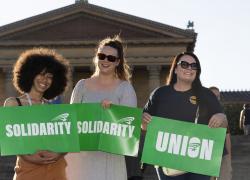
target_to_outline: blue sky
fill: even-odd
[[[153,0],[155,1],[146,0],[89,0],[89,3],[101,6],[133,15],[185,29],[187,24],[188,20],[194,21],[194,28],[198,35],[195,51],[201,62],[202,68],[201,80],[204,86],[210,86],[214,85],[223,90],[250,90],[250,56],[246,53],[250,52],[250,1],[248,0],[196,0]],[[73,4],[75,0],[15,0],[2,0],[0,8],[0,26],[4,25],[39,14],[65,6]]]

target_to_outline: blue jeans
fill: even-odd
[[[203,175],[199,174],[191,173],[186,173],[182,175],[176,176],[168,176],[163,173],[162,168],[156,168],[157,175],[159,180],[210,180],[210,176]]]

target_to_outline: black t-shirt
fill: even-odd
[[[144,112],[146,112],[153,116],[156,116],[166,118],[179,120],[187,122],[192,122],[194,123],[196,115],[197,108],[198,106],[196,102],[196,97],[192,91],[193,90],[189,90],[184,92],[177,91],[171,86],[163,86],[159,88],[152,92],[148,101],[144,108]],[[209,123],[209,119],[216,113],[223,113],[222,107],[220,103],[216,97],[212,92],[212,91],[207,88],[203,87],[201,94],[201,98],[203,98],[203,103],[206,103],[200,108],[199,113],[198,123],[207,125]],[[225,155],[228,153],[224,144],[223,155]]]
[[[148,112],[150,115],[155,116],[166,118],[174,119],[189,122],[194,122],[196,115],[197,108],[198,106],[196,102],[196,97],[191,89],[184,92],[177,91],[171,86],[163,86],[155,90],[151,95],[147,103],[144,108],[144,112]],[[219,102],[213,93],[207,88],[203,87],[202,90],[201,95],[203,99],[204,104],[203,108],[200,108],[199,115],[198,124],[208,124],[210,118],[216,113],[222,113],[223,111],[221,106]]]

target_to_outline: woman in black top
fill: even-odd
[[[199,60],[195,54],[191,53],[184,52],[176,56],[172,64],[171,68],[170,73],[167,80],[167,85],[159,88],[154,91],[151,95],[147,103],[144,108],[144,111],[142,121],[142,129],[146,130],[148,124],[151,120],[151,116],[155,116],[172,119],[176,119],[187,122],[193,122],[196,116],[196,112],[199,106],[199,114],[198,123],[203,124],[207,124],[210,128],[222,127],[226,127],[227,123],[226,116],[222,113],[222,109],[217,99],[210,90],[202,86],[200,79],[201,68]],[[182,175],[171,177],[164,174],[161,168],[156,168],[159,180],[208,180],[211,178],[208,176],[192,173],[186,173]]]

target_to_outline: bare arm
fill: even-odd
[[[240,114],[239,126],[241,130],[242,128],[243,130],[243,125],[245,120],[244,111],[243,109]]]
[[[146,131],[147,129],[147,125],[151,122],[152,118],[153,117],[149,114],[145,112],[142,114],[142,122],[141,126],[142,130]]]
[[[227,133],[226,136],[226,148],[228,153],[231,159],[231,137],[230,133]]]

